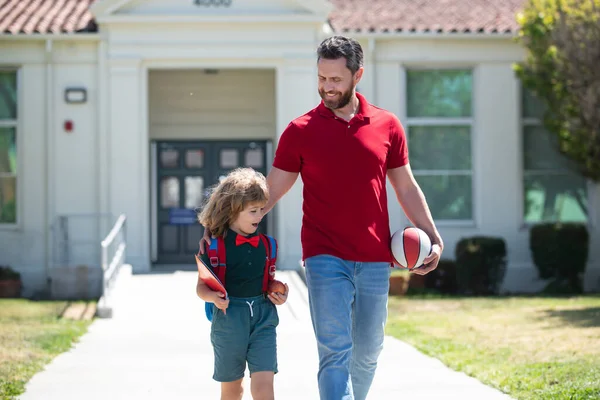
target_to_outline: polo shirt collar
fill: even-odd
[[[355,118],[362,120],[371,116],[372,107],[367,101],[363,95],[357,92],[356,95],[359,101],[359,107],[358,111],[355,115]],[[332,110],[325,106],[324,102],[322,99],[317,108],[318,112],[323,116],[331,118],[336,117]]]
[[[236,238],[238,235],[238,233],[237,233],[230,228],[228,228],[227,231],[226,237],[234,242],[235,242]],[[258,229],[256,232],[245,237],[250,238],[259,235]]]

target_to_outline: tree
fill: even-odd
[[[600,0],[529,0],[524,10],[518,15],[517,20],[520,26],[518,41],[525,47],[527,54],[525,62],[515,65],[515,69],[525,88],[533,93],[545,105],[544,126],[554,136],[560,152],[573,161],[582,175],[600,183]]]

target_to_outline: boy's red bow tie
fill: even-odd
[[[257,247],[259,243],[259,236],[254,236],[249,238],[241,235],[237,235],[236,238],[236,246],[238,246],[245,243],[248,243],[254,247]]]

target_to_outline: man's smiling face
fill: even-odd
[[[353,75],[346,65],[346,59],[342,57],[334,60],[328,59],[320,59],[318,62],[318,89],[320,97],[324,100],[325,106],[331,109],[339,109],[345,107],[350,101],[355,88],[362,74],[362,69]]]

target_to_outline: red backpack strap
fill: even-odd
[[[219,237],[212,240],[208,250],[208,254],[211,265],[214,271],[221,282],[225,284],[226,257],[225,245],[223,237]]]
[[[224,239],[222,236],[217,238],[218,247],[217,252],[219,260],[219,268],[217,272],[217,276],[225,286],[226,259],[226,251]]]
[[[263,234],[259,234],[265,248],[266,252],[266,257],[264,273],[263,282],[263,292],[267,292],[269,281],[272,281],[275,277],[276,264],[277,254],[277,243],[275,239],[270,236]]]

